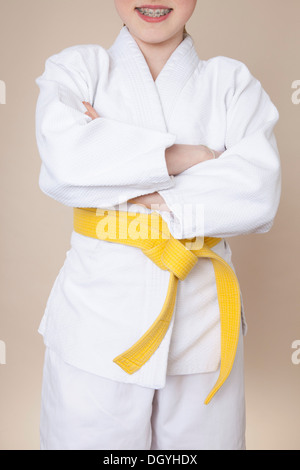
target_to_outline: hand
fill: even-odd
[[[166,162],[169,174],[175,176],[181,173],[191,167],[197,164],[214,158],[212,153],[208,147],[203,145],[176,144],[166,149],[165,154]],[[214,151],[217,159],[221,154],[223,152]]]
[[[153,192],[155,193],[152,193],[136,197],[128,200],[129,203],[142,205],[149,209],[157,210],[162,211],[166,211],[170,212],[170,209],[165,202],[164,198],[157,192]]]
[[[85,114],[92,118],[93,120],[100,117],[96,111],[91,104],[85,101],[82,101],[82,102],[87,109],[87,112],[83,113]]]

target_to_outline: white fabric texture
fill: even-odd
[[[188,449],[201,450],[245,450],[245,408],[243,362],[243,334],[240,335],[236,358],[229,378],[208,406],[203,404],[205,398],[216,381],[218,372],[203,374],[180,375],[168,376],[165,387],[157,390],[133,384],[120,383],[89,373],[66,363],[53,350],[46,348],[43,374],[40,431],[40,450],[184,450]]]
[[[36,136],[42,162],[39,183],[42,192],[63,204],[73,207],[121,208],[130,198],[158,190],[173,212],[160,212],[175,239],[202,235],[223,238],[213,249],[232,266],[231,251],[226,237],[270,231],[279,203],[281,184],[280,160],[273,130],[278,118],[278,111],[258,81],[240,61],[220,56],[207,60],[199,60],[191,35],[186,34],[154,82],[144,56],[125,25],[111,47],[107,50],[98,45],[80,45],[67,48],[47,59],[44,73],[35,80],[40,88],[36,114]],[[169,273],[160,269],[137,248],[90,238],[72,231],[70,249],[52,288],[39,329],[45,343],[69,364],[110,379],[158,389],[164,387],[167,375],[190,374],[216,371],[220,362],[220,318],[214,271],[211,260],[201,259],[183,282],[179,283],[174,316],[165,338],[150,360],[136,373],[128,376],[112,359],[135,343],[154,321],[160,312],[167,292]],[[203,162],[174,177],[168,175],[164,150],[175,143],[200,144],[225,152],[217,159]],[[93,121],[86,115],[83,100],[90,102],[101,117]],[[191,217],[187,205],[196,213],[199,205],[205,217]],[[246,330],[243,301],[241,312],[244,335]],[[136,204],[130,210],[152,212]]]

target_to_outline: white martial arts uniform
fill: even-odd
[[[67,48],[47,59],[44,73],[36,81],[40,88],[36,115],[37,141],[42,161],[39,184],[44,193],[70,207],[122,208],[128,199],[156,191],[161,194],[172,211],[160,213],[175,238],[189,238],[199,235],[223,238],[213,249],[233,268],[230,247],[225,237],[270,231],[279,203],[281,187],[280,159],[273,130],[278,118],[278,111],[259,82],[240,61],[225,57],[215,57],[206,61],[198,58],[191,35],[186,34],[154,82],[144,56],[125,25],[108,51],[99,45],[80,45]],[[127,375],[112,359],[135,343],[154,321],[160,312],[167,292],[169,273],[160,269],[137,248],[86,237],[73,231],[71,237],[71,246],[51,291],[39,329],[48,348],[69,365],[109,380],[155,389],[163,389],[170,375],[216,373],[220,363],[220,317],[214,271],[210,259],[201,259],[183,282],[179,283],[173,319],[167,333],[158,349],[146,364],[133,375]],[[194,166],[175,177],[168,175],[164,150],[175,143],[204,145],[223,152],[219,159],[206,161]],[[92,121],[86,114],[82,101],[90,102],[101,117]],[[192,216],[187,206],[196,210],[200,205],[204,218]],[[244,335],[246,331],[243,303],[241,312]],[[151,212],[145,208],[134,205],[134,211]]]

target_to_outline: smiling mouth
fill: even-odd
[[[139,7],[141,8],[136,7],[135,9],[139,11],[142,15],[147,16],[153,18],[158,18],[164,16],[168,14],[172,11],[172,8],[157,8]]]

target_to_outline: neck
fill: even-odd
[[[160,72],[173,52],[177,48],[184,38],[183,36],[183,32],[179,31],[178,33],[167,40],[159,43],[151,43],[145,42],[131,33],[132,37],[134,38],[142,52],[144,56],[154,80],[156,80]]]

